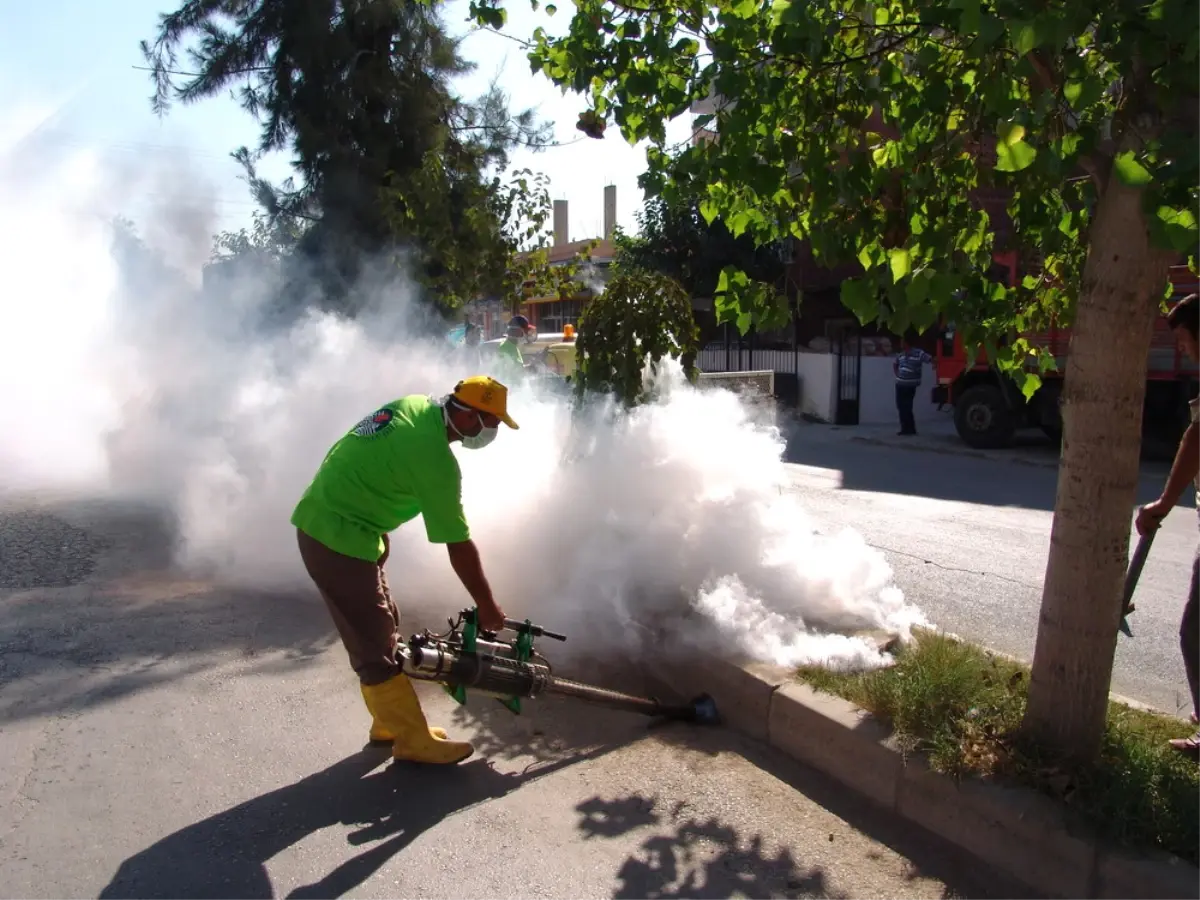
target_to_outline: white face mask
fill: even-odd
[[[498,433],[498,428],[483,427],[477,435],[469,437],[467,436],[462,436],[462,445],[468,449],[479,449],[487,446],[495,439]]]
[[[466,436],[458,429],[449,413],[448,403],[443,405],[444,421],[461,439],[462,446],[467,449],[480,449],[489,445],[496,437],[498,433],[498,427],[491,428],[484,426],[480,419],[481,429],[475,436]]]

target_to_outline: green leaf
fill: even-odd
[[[805,21],[806,4],[797,0],[775,0],[772,4],[772,15],[775,25],[794,25]]]
[[[1120,180],[1126,185],[1132,187],[1143,187],[1151,182],[1153,178],[1149,171],[1137,160],[1133,151],[1126,151],[1117,155],[1113,161],[1113,167]]]
[[[929,296],[929,292],[931,284],[931,279],[922,273],[919,273],[911,279],[906,288],[906,298],[909,304],[913,306],[919,306],[925,304]]]
[[[1037,150],[1023,140],[1018,140],[1012,143],[1008,143],[1003,140],[999,140],[996,145],[997,159],[996,170],[1003,172],[1019,172],[1029,167],[1037,157]]]
[[[980,0],[960,0],[954,4],[960,11],[959,31],[964,34],[974,34],[979,31],[980,23]]]
[[[934,307],[923,302],[916,302],[911,305],[909,311],[909,325],[921,335],[938,322],[938,310]],[[919,278],[914,282],[923,282],[927,279]]]
[[[507,11],[502,8],[488,6],[484,7],[479,10],[479,17],[487,26],[500,31],[505,25],[507,18]]]
[[[873,319],[878,315],[879,310],[877,297],[872,284],[868,279],[858,278],[843,281],[840,288],[840,298],[844,306],[862,320]]]
[[[707,198],[702,200],[699,206],[699,210],[706,223],[711,226],[718,216],[717,204],[712,200]]]
[[[983,45],[988,46],[992,46],[1004,32],[1004,23],[1002,19],[997,16],[986,14],[980,16],[979,38]]]
[[[1019,55],[1024,56],[1036,47],[1038,43],[1038,35],[1036,26],[1033,22],[1018,20],[1013,20],[1008,23],[1008,28],[1015,50]]]
[[[1061,159],[1067,159],[1074,156],[1082,140],[1082,136],[1076,132],[1071,132],[1063,135],[1059,142],[1059,154]]]
[[[899,282],[911,271],[911,259],[909,250],[905,248],[897,248],[889,251],[888,254],[889,263],[894,282]]]
[[[752,217],[751,211],[746,210],[740,210],[728,218],[726,225],[735,238],[742,236],[750,222]]]
[[[1022,367],[1013,370],[1009,373],[1019,387],[1026,401],[1031,400],[1041,385],[1041,379],[1037,374],[1027,370]]]
[[[750,281],[746,274],[735,266],[725,266],[720,273],[715,293],[728,295],[739,289],[747,287]]]
[[[557,11],[557,7],[554,3],[550,3],[546,5],[545,10],[546,14],[550,16],[554,16]]]
[[[714,305],[716,316],[716,321],[720,324],[732,322],[736,320],[738,313],[738,304],[736,298],[728,294],[717,293],[714,298]]]
[[[1182,59],[1186,62],[1194,64],[1200,55],[1200,31],[1193,30],[1185,47]]]
[[[1003,123],[998,132],[998,136],[1001,142],[1009,146],[1011,146],[1024,138],[1026,131],[1023,125],[1016,123]]]
[[[959,287],[958,280],[953,276],[948,274],[941,273],[933,275],[928,294],[928,300],[935,308],[944,309],[954,300],[954,292]]]
[[[869,270],[880,264],[884,258],[884,252],[878,241],[873,241],[861,248],[856,257],[864,269]]]
[[[1151,236],[1155,244],[1161,247],[1168,247],[1180,253],[1184,253],[1195,248],[1200,239],[1200,229],[1193,213],[1187,209],[1178,209],[1161,205],[1149,221]]]

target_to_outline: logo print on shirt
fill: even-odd
[[[388,425],[394,419],[391,409],[383,408],[364,418],[355,426],[352,433],[358,436],[369,436],[377,433]]]

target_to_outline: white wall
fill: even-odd
[[[744,349],[741,360],[743,370],[769,370],[786,373],[795,372],[800,378],[800,412],[833,423],[836,404],[837,358],[834,354],[803,351],[797,354],[790,350],[755,350],[752,359],[749,351]],[[899,424],[895,403],[894,355],[863,355],[861,368],[859,421],[861,425],[882,425]],[[929,397],[936,378],[932,367],[926,365],[914,404],[914,415],[918,425],[944,419],[945,413],[939,413]],[[725,370],[725,349],[703,349],[698,355],[697,364],[701,371],[720,372]],[[736,349],[730,353],[731,370],[739,369]]]
[[[863,356],[860,387],[860,425],[899,424],[895,403],[895,378],[892,366],[894,357],[888,356]],[[914,416],[918,425],[944,418],[930,398],[935,379],[932,365],[924,368],[922,384],[918,389],[914,405]]]
[[[835,384],[836,358],[830,354],[804,351],[756,349],[752,354],[748,349],[742,351],[741,368],[746,371],[769,370],[779,373],[793,373],[798,375],[800,383],[800,412],[832,423],[835,404]],[[726,367],[726,352],[724,348],[704,349],[697,356],[697,367],[703,372],[723,372]],[[730,369],[737,372],[739,359],[735,347],[730,352]]]
[[[801,352],[796,359],[800,384],[800,411],[823,421],[832,422],[834,417],[835,401],[836,357],[830,354],[821,353]]]

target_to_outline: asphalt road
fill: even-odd
[[[0,510],[0,802],[0,883],[4,895],[24,897],[764,897],[901,897],[1014,896],[1013,891],[955,853],[772,752],[720,729],[649,728],[643,719],[542,699],[521,719],[482,699],[460,709],[438,690],[424,692],[432,720],[476,741],[477,757],[452,771],[390,765],[385,754],[363,749],[367,723],[355,683],[316,596],[231,593],[168,571],[169,544],[162,526],[138,510],[72,503],[36,514]]]
[[[981,454],[965,452],[957,440],[937,431],[919,441],[896,438],[893,429],[857,430],[800,425],[787,448],[796,490],[823,528],[852,527],[887,555],[899,585],[937,626],[1028,661],[1033,655],[1056,488],[1055,453],[1038,439],[1014,450]],[[1193,491],[1188,490],[1183,503],[1164,522],[1137,587],[1136,608],[1129,621],[1135,637],[1119,639],[1113,683],[1114,692],[1171,713],[1188,716],[1191,705],[1179,651],[1178,630],[1199,536]],[[1159,494],[1170,464],[1144,462],[1138,502],[1148,502]]]

